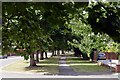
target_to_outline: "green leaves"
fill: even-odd
[[[106,33],[115,40],[115,41],[120,42],[119,37],[120,39],[120,31],[119,33],[120,27],[119,27],[120,25],[120,17],[118,16],[119,14],[119,9],[118,11],[117,6],[113,6],[118,4],[115,3],[115,5],[113,1],[113,4],[109,3],[110,2],[106,3],[99,2],[97,3],[88,9],[88,14],[89,14],[88,18],[88,22],[91,26],[94,32],[101,32]]]
[[[101,33],[94,34],[96,33],[92,32],[92,28],[90,27],[91,26],[82,22],[81,18],[78,20],[75,19],[75,18],[71,20],[69,26],[68,24],[69,29],[70,27],[72,31],[72,34],[76,36],[77,37],[79,37],[79,39],[75,38],[72,38],[72,41],[68,41],[68,44],[77,48],[78,48],[83,52],[89,54],[91,52],[92,48],[96,48],[98,50],[107,51],[109,50],[105,48],[108,47],[109,42],[113,41],[112,40],[109,36],[103,33],[99,34]],[[84,17],[87,18],[87,16]],[[117,48],[116,49],[117,51]]]
[[[63,3],[59,2],[53,3],[52,2],[48,3],[43,2],[39,3],[34,3],[36,2],[30,3],[26,3],[20,2],[22,3],[13,2],[15,3],[3,3],[3,46],[3,50],[7,52],[12,51],[17,48],[23,49],[25,48],[27,53],[21,53],[21,55],[25,57],[27,59],[30,54],[39,49],[42,51],[46,51],[52,49],[52,50],[56,49],[60,49],[64,50],[68,49],[70,45],[78,47],[84,51],[89,52],[91,48],[95,48],[93,47],[99,48],[106,45],[105,43],[107,43],[108,37],[102,35],[103,37],[102,38],[99,34],[95,35],[92,31],[97,32],[103,32],[109,34],[114,40],[119,41],[119,25],[119,9],[116,7],[109,7],[108,4],[96,3],[98,4],[93,5],[87,9],[87,7],[88,3]],[[89,26],[87,22],[90,24]],[[92,29],[90,27],[91,24]],[[86,18],[88,18],[88,21],[87,20]]]

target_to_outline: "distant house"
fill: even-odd
[[[2,19],[0,17],[0,24],[2,24]]]

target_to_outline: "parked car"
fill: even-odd
[[[101,52],[99,53],[98,54],[98,60],[106,60],[106,56],[105,53]]]
[[[6,55],[0,55],[0,59],[5,59],[3,58],[7,59],[8,56]]]

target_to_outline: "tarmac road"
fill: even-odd
[[[113,78],[4,78],[1,80],[117,80],[119,79]]]
[[[19,56],[10,56],[6,59],[0,59],[0,68],[2,68],[14,62],[21,60],[23,60],[23,57]]]

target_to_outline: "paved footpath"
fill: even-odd
[[[66,64],[66,56],[64,56],[60,58],[59,65],[59,75],[76,75],[77,73],[72,70],[69,66],[70,65]]]

